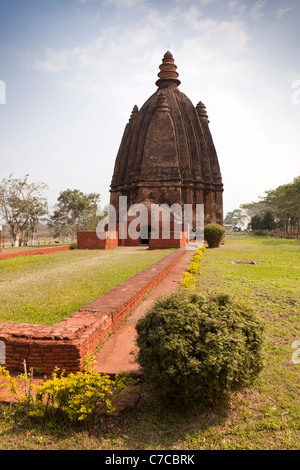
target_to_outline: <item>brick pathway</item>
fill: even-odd
[[[111,375],[121,372],[129,372],[133,375],[139,375],[139,370],[138,366],[135,362],[135,354],[137,350],[135,343],[136,336],[135,325],[137,321],[141,316],[145,315],[147,311],[154,303],[158,296],[165,294],[169,294],[173,291],[180,288],[180,283],[183,277],[183,273],[189,265],[191,259],[195,252],[189,249],[173,268],[158,285],[153,290],[149,295],[147,299],[142,301],[139,305],[133,312],[114,333],[110,336],[96,356],[97,371]]]

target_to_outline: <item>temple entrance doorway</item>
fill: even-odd
[[[140,240],[141,245],[149,245],[149,238],[151,231],[152,233],[156,231],[156,229],[150,225],[146,225],[142,227],[140,232],[141,236],[141,242]]]

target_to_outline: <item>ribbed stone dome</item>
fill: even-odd
[[[139,111],[135,105],[125,129],[116,160],[111,186],[111,203],[116,206],[119,195],[127,195],[129,205],[140,202],[165,203],[171,205],[175,203],[186,204],[199,204],[204,203],[206,222],[215,221],[222,224],[222,196],[223,188],[218,159],[210,131],[205,105],[201,102],[195,107],[187,96],[178,89],[180,82],[172,54],[168,51],[164,56],[156,82],[157,90],[144,104]]]

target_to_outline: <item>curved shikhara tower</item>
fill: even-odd
[[[179,90],[180,83],[172,54],[168,51],[164,56],[156,82],[157,90],[144,104],[140,110],[135,105],[125,129],[115,163],[114,173],[111,184],[111,198],[110,202],[117,210],[119,196],[127,196],[128,206],[138,203],[143,203],[148,206],[153,203],[173,205],[175,203],[182,205],[192,203],[194,212],[197,204],[204,204],[205,223],[214,222],[223,224],[223,205],[222,200],[223,186],[218,159],[209,127],[209,121],[204,104],[201,102],[195,107],[186,95]]]

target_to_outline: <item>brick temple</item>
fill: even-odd
[[[184,210],[184,205],[189,204],[192,209],[192,230],[195,230],[196,211],[201,203],[204,207],[204,224],[213,223],[223,224],[223,186],[218,159],[209,126],[209,121],[205,105],[200,101],[195,107],[187,96],[179,89],[180,82],[173,55],[168,51],[164,55],[156,83],[157,90],[143,105],[140,109],[135,105],[125,129],[116,158],[110,191],[110,204],[116,209],[116,231],[119,242],[110,242],[110,245],[136,245],[142,242],[148,243],[152,232],[150,214],[152,205],[180,205]],[[120,222],[119,196],[126,196],[128,208],[138,203],[148,208],[148,219],[145,223],[148,236],[144,236],[134,241],[127,233],[126,240],[119,234],[124,231],[124,225]],[[168,242],[152,242],[152,247],[180,246],[185,242]],[[95,234],[90,234],[91,239],[85,246],[98,243]],[[81,235],[82,240],[89,235]]]
[[[194,213],[197,204],[204,204],[205,224],[213,222],[223,224],[223,203],[222,199],[223,187],[218,159],[209,126],[209,121],[205,106],[200,100],[196,108],[190,100],[179,88],[180,83],[179,76],[172,54],[168,51],[164,55],[156,83],[157,90],[144,104],[140,109],[135,105],[125,129],[116,159],[111,185],[111,195],[110,202],[117,210],[119,196],[127,196],[129,206],[140,202],[148,207],[152,204],[166,204],[170,206],[174,204],[192,204]]]

